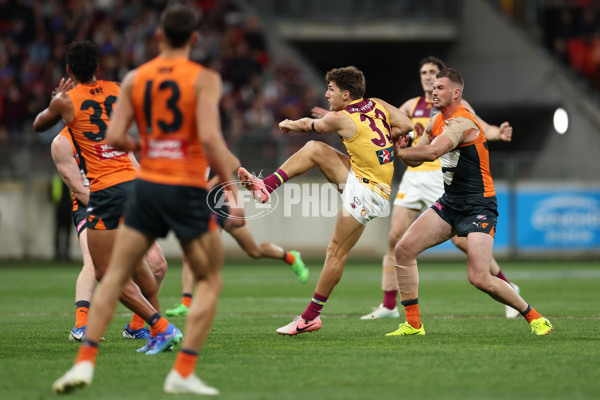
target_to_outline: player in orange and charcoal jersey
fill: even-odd
[[[62,179],[71,190],[73,198],[73,222],[78,236],[84,264],[77,278],[75,294],[76,316],[75,325],[68,336],[71,341],[82,341],[85,333],[89,307],[96,281],[93,264],[89,252],[87,242],[87,214],[86,210],[89,198],[89,183],[84,170],[80,168],[80,158],[77,152],[70,133],[67,126],[53,139],[51,146],[52,158]],[[159,286],[162,284],[166,270],[166,262],[156,241],[151,251],[148,252],[145,258]],[[123,336],[129,339],[147,339],[150,334],[147,328],[144,328],[144,320],[135,313],[124,331]]]
[[[119,87],[116,83],[98,80],[94,77],[98,67],[99,47],[91,42],[75,42],[68,46],[66,51],[67,71],[76,87],[70,90],[64,90],[54,96],[47,108],[38,114],[33,124],[36,131],[43,131],[53,126],[62,119],[66,123],[80,159],[80,166],[85,172],[90,184],[90,196],[88,206],[88,246],[97,278],[102,279],[106,271],[116,232],[136,171],[127,153],[118,151],[107,144],[105,137],[113,107],[119,94]],[[158,285],[148,266],[141,262],[132,281],[128,281],[120,296],[122,303],[148,322],[154,335],[163,334],[169,323],[159,315]],[[97,342],[101,337],[92,337],[86,332],[86,340]],[[61,80],[60,88],[65,80]]]
[[[463,79],[457,71],[448,68],[439,72],[433,85],[433,105],[441,112],[430,120],[418,144],[411,148],[396,148],[396,154],[405,164],[415,167],[425,162],[430,162],[439,158],[442,166],[445,191],[441,198],[412,224],[395,247],[397,283],[407,320],[387,336],[424,335],[425,331],[420,319],[418,300],[418,274],[416,257],[423,251],[447,240],[456,235],[467,238],[467,265],[469,281],[477,288],[501,303],[508,305],[519,311],[530,324],[533,333],[541,335],[550,333],[553,329],[551,324],[523,300],[517,292],[505,281],[490,274],[494,235],[498,213],[494,186],[489,167],[489,154],[483,128],[474,115],[462,105]]]
[[[155,238],[164,236],[172,229],[179,240],[196,279],[196,295],[187,318],[186,334],[174,366],[164,384],[164,391],[172,393],[218,394],[217,390],[207,386],[193,373],[199,350],[206,338],[215,313],[222,282],[221,271],[223,252],[216,224],[210,220],[210,210],[206,202],[206,169],[209,163],[223,183],[229,179],[226,157],[229,153],[221,133],[218,107],[221,95],[221,79],[216,73],[189,60],[191,45],[196,39],[197,18],[192,10],[182,5],[175,5],[167,8],[161,15],[159,28],[156,33],[161,52],[159,56],[129,73],[123,81],[121,93],[108,134],[108,144],[127,152],[139,147],[139,143],[126,135],[134,119],[139,129],[141,141],[140,170],[125,215],[124,225],[120,228],[108,270],[92,302],[88,323],[88,335],[99,339],[112,318],[120,291],[134,272],[142,257]],[[93,344],[84,342],[73,367],[52,385],[54,390],[61,393],[92,383],[97,349]],[[233,222],[243,222],[243,211],[234,206],[230,211]],[[154,343],[155,348],[169,346],[171,337]],[[232,193],[230,202],[234,202],[236,192]]]
[[[276,330],[278,334],[292,335],[319,330],[322,324],[320,317],[321,310],[342,276],[348,254],[363,233],[366,223],[380,215],[386,208],[390,193],[390,186],[393,174],[393,142],[413,129],[412,122],[396,108],[379,99],[365,98],[365,79],[363,73],[354,66],[330,70],[326,76],[328,87],[325,96],[328,100],[331,112],[317,120],[306,118],[293,121],[284,119],[279,125],[282,133],[297,132],[335,133],[340,136],[348,152],[348,157],[322,142],[310,141],[293,155],[274,173],[263,179],[257,178],[241,167],[238,172],[240,181],[262,202],[267,202],[271,192],[290,178],[304,173],[314,166],[320,169],[328,180],[337,185],[341,195],[343,207],[338,216],[333,234],[327,249],[326,259],[313,296],[304,312],[287,325]]]

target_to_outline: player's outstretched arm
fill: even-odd
[[[73,150],[70,141],[65,137],[61,135],[57,135],[53,140],[51,146],[51,154],[60,176],[65,184],[69,187],[73,194],[83,205],[87,206],[89,198],[89,190],[84,186],[79,168],[73,156]]]
[[[462,102],[463,106],[466,108],[476,117],[477,121],[481,126],[488,141],[496,141],[500,140],[503,141],[508,142],[512,141],[513,128],[507,120],[498,126],[489,124],[479,116],[478,116],[473,108],[467,101],[463,99]]]
[[[291,120],[287,119],[279,123],[280,130],[284,133],[294,132],[307,133],[315,132],[319,134],[336,133],[343,137],[348,138],[355,134],[357,128],[352,119],[342,112],[334,112],[332,111],[327,113],[321,119],[303,118],[296,120]]]
[[[36,132],[42,132],[47,130],[54,126],[62,119],[67,123],[71,122],[74,116],[73,107],[67,92],[74,87],[74,85],[70,77],[69,79],[62,78],[57,88],[53,91],[51,100],[49,106],[38,114],[34,120],[33,127]]]

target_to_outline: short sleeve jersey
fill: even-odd
[[[495,196],[495,190],[489,166],[489,155],[488,144],[483,130],[473,114],[464,107],[460,105],[450,118],[464,117],[474,122],[478,127],[480,131],[476,139],[472,142],[460,144],[450,152],[441,156],[440,158],[444,180],[445,193],[456,198],[490,197]],[[441,135],[446,124],[441,113],[436,116],[432,130],[432,134],[434,138]]]
[[[106,143],[105,137],[113,107],[119,94],[119,86],[113,82],[99,80],[92,84],[79,84],[68,93],[74,108],[74,120],[67,125],[80,160],[80,167],[85,173],[90,182],[90,191],[94,192],[124,182],[134,180],[136,172],[127,153],[118,151]]]
[[[185,58],[165,59],[159,56],[139,67],[135,73],[132,95],[135,119],[139,129],[141,141],[140,178],[155,183],[201,187],[206,187],[206,173],[208,165],[203,148],[198,136],[196,121],[196,93],[195,82],[203,67]]]
[[[433,106],[433,102],[428,102],[424,96],[420,96],[415,101],[413,105],[410,117],[414,125],[414,135],[411,147],[413,147],[417,145],[423,135],[425,128],[430,120],[430,116]],[[407,170],[412,171],[432,171],[441,169],[441,164],[439,158],[431,162],[425,162],[416,167],[407,166]]]
[[[364,179],[383,187],[384,197],[389,198],[390,188],[394,170],[393,162],[394,158],[391,137],[390,116],[384,106],[372,99],[364,98],[352,102],[343,110],[355,123],[358,131],[349,139],[342,139],[350,158],[352,168],[361,183],[365,184]]]

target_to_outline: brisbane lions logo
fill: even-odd
[[[414,127],[414,138],[415,142],[419,142],[418,141],[423,134],[424,130],[424,126],[420,123],[416,123]]]

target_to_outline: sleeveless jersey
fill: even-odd
[[[414,124],[414,135],[411,146],[412,147],[416,146],[424,133],[425,128],[429,122],[430,118],[430,114],[433,107],[433,102],[427,102],[425,96],[421,96],[414,102],[410,117]],[[416,167],[407,166],[407,170],[412,171],[432,171],[441,169],[441,164],[439,158],[431,162],[425,162]]]
[[[495,190],[489,167],[489,155],[488,144],[483,130],[472,113],[467,110],[464,106],[460,105],[450,118],[463,117],[473,121],[478,127],[480,132],[475,141],[468,143],[461,143],[456,148],[440,157],[444,181],[445,193],[457,198],[490,197],[495,196]],[[445,124],[441,112],[436,118],[432,130],[432,134],[434,138],[442,134]]]
[[[389,124],[390,117],[384,106],[378,104],[375,100],[364,98],[355,101],[348,105],[343,111],[353,120],[357,127],[356,133],[349,139],[343,138],[343,142],[349,154],[352,168],[360,182],[364,185],[389,199],[390,187],[394,170],[393,159],[393,145],[391,141],[391,128]]]
[[[208,166],[203,147],[198,137],[196,121],[196,99],[195,82],[203,66],[184,58],[169,60],[157,57],[138,68],[135,73],[132,95],[132,100],[136,122],[139,129],[142,148],[141,153],[139,178],[156,183],[200,187],[206,187],[206,171]]]
[[[71,136],[69,132],[68,127],[65,126],[59,133],[59,135],[63,136],[68,139],[72,149],[73,155],[79,167],[81,166],[79,155],[77,152]],[[77,211],[81,204],[76,198],[74,194],[72,194],[72,198],[73,202],[72,211]],[[82,176],[82,181],[85,187],[89,189],[89,181],[85,175],[84,171],[80,168],[80,172]]]
[[[90,182],[90,191],[95,192],[123,182],[132,180],[136,177],[136,172],[127,154],[117,150],[107,144],[105,138],[110,116],[115,102],[119,93],[119,86],[113,82],[99,80],[92,84],[79,84],[68,93],[74,108],[74,120],[67,125],[80,160],[80,167],[85,173]]]

